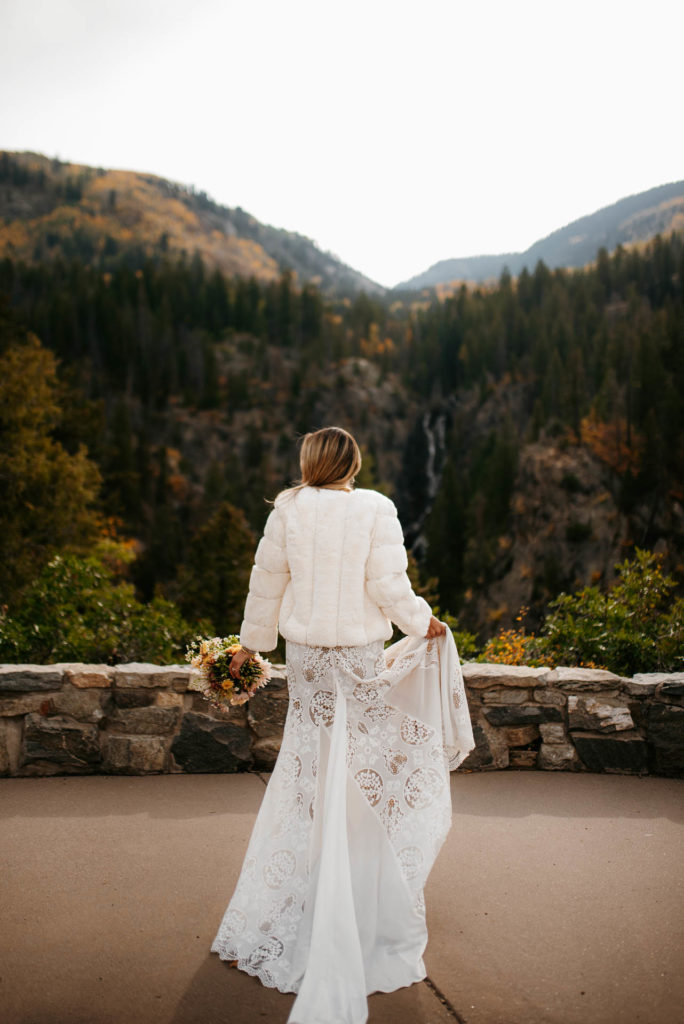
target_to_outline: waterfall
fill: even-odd
[[[424,505],[418,520],[411,525],[411,531],[415,537],[411,550],[415,557],[420,561],[424,556],[427,542],[423,532],[423,528],[438,492],[441,480],[442,457],[445,449],[446,428],[447,418],[445,412],[441,412],[436,415],[434,423],[431,422],[432,414],[426,410],[421,419],[421,425],[424,433],[427,450],[427,458],[425,467],[426,483],[426,489]]]

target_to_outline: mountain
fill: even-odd
[[[189,259],[197,252],[208,267],[233,276],[254,276],[262,282],[276,280],[284,268],[292,269],[301,281],[313,282],[325,293],[352,294],[364,290],[372,294],[383,294],[385,289],[316,246],[313,241],[297,233],[265,225],[239,207],[233,209],[217,204],[204,193],[153,175],[130,171],[110,170],[66,163],[34,153],[14,153],[0,151],[0,255],[35,262],[60,256],[77,257],[87,263],[104,263],[128,254],[185,253]]]
[[[540,259],[549,267],[580,267],[596,259],[597,252],[602,246],[609,252],[618,246],[645,241],[659,233],[684,229],[684,181],[662,185],[626,198],[572,222],[535,243],[522,253],[507,253],[441,260],[426,271],[396,286],[396,290],[420,289],[459,280],[479,282],[499,277],[505,266],[514,277],[525,267],[531,272]]]

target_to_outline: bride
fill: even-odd
[[[255,823],[238,881],[210,949],[270,987],[297,994],[287,1024],[366,1024],[368,993],[388,992],[426,978],[423,956],[427,941],[423,892],[426,879],[451,824],[449,774],[475,746],[454,638],[410,585],[402,530],[394,503],[381,493],[352,486],[362,463],[357,441],[341,427],[327,427],[304,436],[300,452],[301,483],[277,495],[256,552],[240,635],[242,649],[234,656],[230,671],[235,675],[249,654],[274,650],[279,632],[285,638],[289,703],[281,748]],[[406,636],[385,650],[395,622]]]

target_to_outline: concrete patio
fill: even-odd
[[[430,980],[397,993],[371,996],[369,1024],[449,1024],[674,1024],[684,1018],[683,782],[664,778],[523,771],[452,774],[454,823],[426,888],[429,940],[425,958]],[[0,779],[2,906],[0,1020],[8,1024],[250,1024],[261,1020],[285,1024],[293,999],[222,963],[209,947],[234,886],[267,775],[102,776]]]

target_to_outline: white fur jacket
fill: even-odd
[[[426,601],[414,593],[406,571],[408,560],[396,507],[389,498],[374,490],[358,488],[349,492],[340,489],[305,487],[298,491],[286,490],[278,494],[256,551],[240,635],[241,643],[255,651],[270,651],[277,645],[278,629],[284,638],[297,643],[320,646],[359,645],[392,637],[392,621],[408,636],[426,636],[432,610]]]

